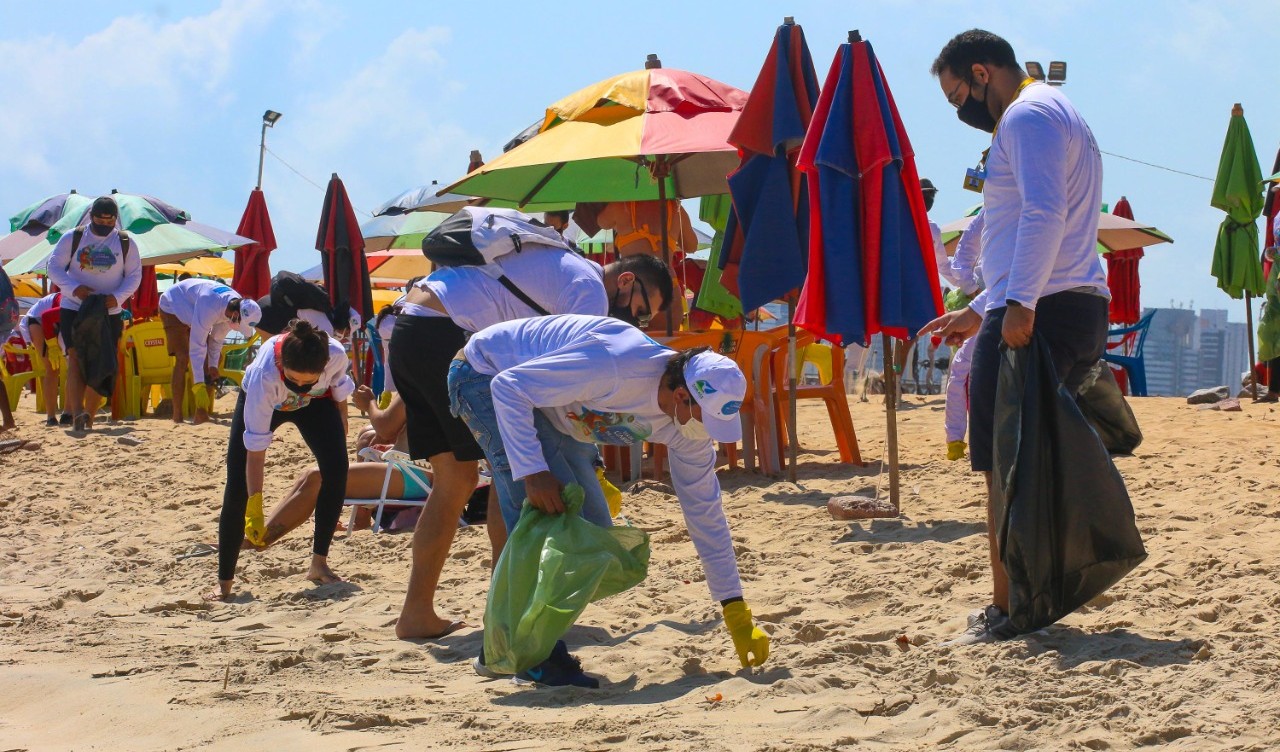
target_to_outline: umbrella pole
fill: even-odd
[[[1256,402],[1259,398],[1257,373],[1255,368],[1256,360],[1254,339],[1255,335],[1252,316],[1252,297],[1250,293],[1246,291],[1245,294],[1247,329],[1248,351],[1249,360],[1247,372],[1250,374],[1252,387],[1252,399]]]
[[[667,218],[665,182],[668,170],[667,163],[660,156],[655,164],[654,173],[658,181],[660,227],[661,246],[663,262],[671,270],[671,254],[669,240],[669,227]],[[683,315],[684,306],[683,291],[673,277],[673,284],[677,289],[673,291],[672,301],[666,316],[666,336],[673,336],[673,316],[678,312]]]
[[[885,363],[884,374],[886,394],[890,396],[886,403],[887,434],[886,438],[887,460],[889,467],[890,489],[890,500],[896,516],[900,511],[899,492],[898,444],[897,437],[896,412],[897,376],[894,363],[894,346],[890,336],[882,334]]]
[[[798,451],[797,418],[797,383],[796,374],[798,366],[796,348],[796,333],[794,321],[795,313],[795,294],[788,295],[788,344],[789,358],[788,362],[789,398],[788,409],[789,463],[789,479],[792,484],[797,483],[797,455]]]

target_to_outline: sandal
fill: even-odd
[[[72,430],[75,431],[88,432],[91,428],[90,424],[91,418],[89,412],[82,412],[75,416],[72,426]]]

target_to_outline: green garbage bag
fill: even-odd
[[[484,619],[484,653],[486,666],[496,672],[514,674],[535,666],[550,655],[556,641],[568,630],[589,603],[624,591],[645,580],[650,554],[648,533],[630,526],[600,527],[579,516],[585,499],[582,487],[571,483],[563,492],[566,514],[548,515],[526,503],[516,527],[510,534],[493,574]]]

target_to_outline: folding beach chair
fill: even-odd
[[[425,498],[416,500],[387,498],[387,494],[393,469],[400,471],[407,489],[411,483],[428,495],[431,488],[425,477],[422,467],[416,465],[406,453],[393,449],[380,452],[372,447],[366,447],[359,452],[359,456],[367,461],[386,463],[386,470],[379,498],[373,499],[344,499],[343,506],[352,508],[348,520],[348,530],[353,530],[357,510],[362,507],[369,507],[373,509],[372,532],[377,533],[381,531],[381,519],[384,508],[389,505],[399,507],[425,507]]]

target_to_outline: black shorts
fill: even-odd
[[[1046,338],[1058,377],[1071,393],[1080,387],[1092,368],[1104,353],[1107,335],[1109,301],[1101,296],[1085,293],[1068,291],[1047,296],[1038,300],[1033,330]],[[996,393],[1001,356],[1002,328],[1006,307],[987,311],[975,343],[969,385],[970,420],[969,425],[971,465],[974,471],[990,472],[993,468],[994,424]]]
[[[67,351],[74,349],[73,336],[75,329],[75,324],[78,314],[78,310],[62,308],[60,313],[59,332],[66,332],[63,343]],[[118,346],[123,330],[123,314],[109,314],[113,337],[113,347]]]
[[[447,379],[450,363],[466,341],[466,332],[449,318],[401,315],[397,319],[391,336],[389,363],[394,382],[406,408],[406,429],[410,454],[413,459],[429,459],[434,455],[451,452],[458,461],[473,461],[483,459],[484,453],[463,421],[450,413]]]

